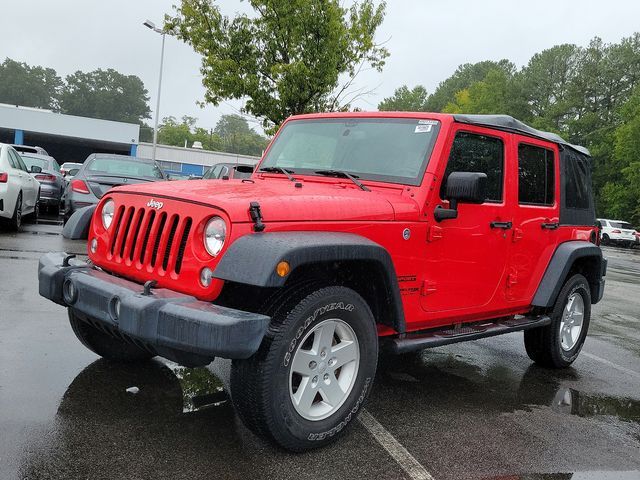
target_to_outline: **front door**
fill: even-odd
[[[559,214],[559,196],[560,186],[558,160],[559,153],[556,145],[527,137],[514,135],[513,154],[518,160],[517,189],[517,205],[514,209],[514,227],[505,292],[507,300],[515,305],[529,305],[553,254],[558,240]]]
[[[487,177],[486,201],[481,204],[458,204],[458,218],[430,223],[425,252],[425,266],[421,294],[421,304],[432,320],[455,317],[464,320],[485,316],[487,312],[498,310],[504,306],[504,302],[496,304],[494,298],[501,289],[511,242],[512,226],[511,206],[513,201],[510,197],[509,180],[513,174],[506,159],[511,139],[511,134],[467,125],[461,125],[451,133],[449,141],[451,145],[446,169],[442,166],[438,176],[442,178],[437,203],[446,207],[445,195],[446,179],[450,173],[458,171],[486,173]],[[432,202],[428,209],[437,206]]]

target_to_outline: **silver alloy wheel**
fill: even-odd
[[[289,374],[289,388],[291,400],[296,411],[307,420],[318,421],[329,417],[341,407],[351,392],[357,376],[360,359],[359,344],[355,333],[349,324],[340,319],[328,319],[319,323],[299,342],[293,357]]]
[[[582,329],[584,317],[584,301],[582,297],[579,293],[575,292],[568,297],[568,299],[562,314],[559,333],[561,346],[564,351],[569,351],[574,348],[580,337]]]
[[[21,195],[18,196],[16,207],[16,225],[19,229],[22,223],[22,199]]]

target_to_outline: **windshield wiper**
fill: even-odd
[[[292,170],[288,170],[282,167],[272,166],[270,167],[266,167],[260,168],[259,172],[276,173],[282,173],[287,176],[288,179],[293,182],[296,182],[296,179],[290,174],[292,173],[296,173]]]
[[[320,170],[314,172],[321,175],[339,177],[346,178],[350,180],[361,189],[365,191],[370,191],[370,189],[363,184],[358,180],[357,181],[357,177],[344,171],[336,170]]]

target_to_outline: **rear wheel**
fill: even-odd
[[[569,366],[578,357],[587,335],[590,319],[591,301],[589,284],[583,275],[576,274],[566,281],[558,297],[551,313],[551,324],[546,326],[524,331],[524,338],[525,346],[528,356],[539,365],[552,368],[563,368]]]
[[[28,220],[32,223],[37,223],[37,221],[40,215],[40,202],[36,201],[33,212],[28,216]],[[39,194],[38,192],[38,196],[39,198]]]
[[[21,230],[22,226],[22,195],[21,191],[18,195],[15,206],[14,213],[12,217],[9,221],[9,226],[12,230],[17,232]]]
[[[71,326],[74,333],[83,345],[98,355],[108,360],[119,362],[131,362],[142,361],[151,359],[154,355],[138,346],[120,339],[116,339],[83,320],[80,315],[69,308],[68,313]]]
[[[233,360],[231,374],[231,397],[244,424],[255,433],[289,450],[301,451],[319,447],[333,441],[345,432],[347,427],[356,417],[370,391],[376,371],[378,344],[375,322],[367,303],[354,291],[344,287],[326,287],[295,299],[277,309],[274,313],[270,327],[258,352],[246,360]]]
[[[605,233],[605,234],[602,235],[601,243],[604,245],[609,245],[610,243],[610,239],[609,235]]]

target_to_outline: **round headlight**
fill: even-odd
[[[109,199],[104,204],[102,208],[102,221],[104,229],[109,229],[112,222],[115,210],[115,206],[114,201]]]
[[[223,247],[226,237],[226,225],[222,217],[214,216],[207,222],[204,232],[204,243],[206,249],[210,255],[215,256],[219,254]]]

